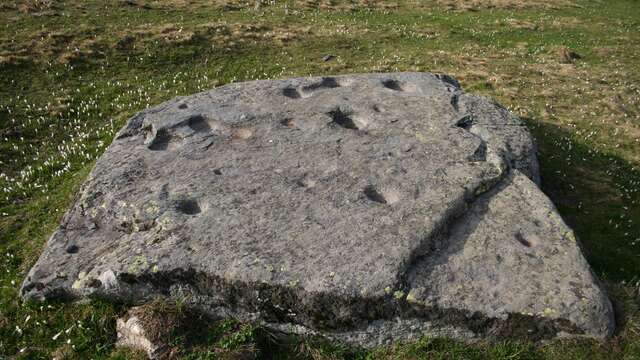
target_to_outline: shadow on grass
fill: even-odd
[[[604,279],[612,281],[632,280],[640,276],[640,226],[635,220],[640,218],[640,172],[622,158],[597,151],[577,138],[572,134],[559,126],[531,119],[525,119],[538,143],[542,177],[542,189],[551,198],[565,220],[574,230],[582,244],[585,255],[596,273]]]

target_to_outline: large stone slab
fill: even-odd
[[[261,322],[284,331],[317,334],[370,347],[426,335],[443,335],[466,339],[515,337],[537,340],[572,334],[601,338],[610,335],[614,325],[611,304],[584,259],[574,235],[539,188],[538,165],[531,136],[519,119],[488,99],[463,93],[454,78],[418,72],[324,77],[238,83],[190,96],[177,98],[137,114],[125,126],[94,167],[80,194],[22,285],[24,298],[109,298],[142,303],[158,295],[179,298],[210,313]]]

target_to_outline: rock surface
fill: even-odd
[[[545,339],[571,334],[601,338],[610,335],[614,325],[611,304],[589,268],[571,231],[539,188],[538,165],[531,136],[521,121],[502,107],[482,97],[463,93],[452,77],[422,73],[396,73],[262,81],[233,84],[191,96],[177,98],[137,114],[124,127],[93,169],[74,206],[69,210],[22,286],[23,298],[70,298],[102,297],[142,303],[158,295],[179,298],[212,314],[260,322],[284,331],[319,335],[371,347],[426,335],[443,335],[470,340],[510,338]]]

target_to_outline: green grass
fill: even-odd
[[[204,333],[192,342],[176,339],[180,357],[188,359],[253,356],[267,358],[366,359],[406,359],[640,359],[640,58],[640,2],[632,0],[578,1],[576,6],[553,9],[533,7],[522,10],[481,8],[476,11],[448,11],[432,2],[395,1],[397,7],[314,8],[301,5],[302,1],[282,1],[255,9],[252,2],[195,0],[185,7],[182,1],[147,2],[150,6],[133,6],[118,0],[55,1],[50,9],[43,0],[17,0],[0,3],[0,264],[0,358],[130,358],[141,355],[115,348],[115,319],[126,310],[126,305],[95,302],[88,304],[22,303],[17,296],[20,284],[93,164],[125,121],[137,111],[179,95],[186,95],[236,81],[310,75],[387,71],[426,71],[451,73],[461,81],[464,89],[493,97],[526,120],[539,144],[544,191],[550,196],[582,242],[588,260],[610,292],[618,310],[619,330],[613,339],[605,343],[572,340],[536,345],[511,342],[469,345],[446,339],[422,339],[416,343],[365,352],[316,339],[276,338],[262,328],[225,321],[208,324]],[[567,64],[557,53],[564,46],[583,57]],[[320,59],[328,53],[337,57],[326,63]]]

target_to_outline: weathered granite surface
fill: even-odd
[[[22,286],[23,298],[111,298],[140,303],[158,295],[179,298],[210,313],[261,322],[284,331],[315,334],[367,346],[411,339],[421,335],[445,335],[465,339],[525,338],[537,340],[572,334],[601,338],[611,334],[614,324],[612,307],[582,255],[574,235],[539,188],[538,164],[532,139],[522,122],[502,107],[485,98],[463,93],[452,77],[422,73],[398,73],[323,77],[237,83],[187,97],[180,97],[144,111],[131,118],[96,164],[73,207],[69,210]]]

